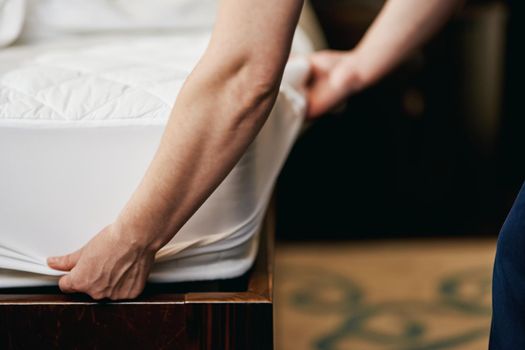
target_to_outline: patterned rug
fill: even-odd
[[[487,348],[490,319],[490,302],[491,272],[496,240],[437,240],[421,241],[318,243],[279,245],[276,258],[276,340],[277,350],[440,350],[478,350]]]

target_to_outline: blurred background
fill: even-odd
[[[279,241],[277,259],[278,345],[285,349],[486,349],[490,317],[490,277],[497,233],[525,177],[525,121],[522,95],[524,51],[521,47],[525,13],[519,1],[471,0],[442,31],[379,84],[349,98],[345,109],[317,121],[298,141],[279,180],[277,192],[277,233]],[[385,2],[380,0],[312,0],[312,4],[330,48],[352,50]]]
[[[525,12],[517,11],[518,2],[488,1],[467,1],[463,10],[430,43],[410,57],[402,66],[377,85],[349,99],[346,110],[319,120],[298,142],[281,176],[278,189],[278,237],[288,240],[370,238],[378,237],[496,235],[502,222],[525,176],[525,122],[521,91],[524,55],[521,49]],[[313,0],[312,4],[331,48],[348,50],[355,46],[385,2],[380,0]]]

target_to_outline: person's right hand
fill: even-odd
[[[51,268],[62,271],[69,272],[60,278],[59,286],[63,293],[71,293],[78,292],[90,295],[93,299],[98,300],[107,298],[113,300],[134,299],[141,293],[145,285],[154,261],[156,250],[149,249],[141,240],[149,236],[138,227],[125,228],[118,222],[108,226],[96,235],[86,244],[77,251],[67,255],[52,257],[48,258],[48,264]]]
[[[312,119],[320,116],[332,110],[342,104],[349,95],[361,89],[364,85],[359,76],[356,54],[352,51],[339,51],[328,50],[315,53],[310,56],[310,60],[312,71],[308,91],[309,104],[307,118]]]

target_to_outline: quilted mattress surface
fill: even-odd
[[[114,220],[140,181],[157,147],[171,108],[184,81],[203,52],[209,39],[208,33],[162,35],[99,37],[94,36],[0,49],[0,232],[0,287],[32,286],[54,284],[62,273],[48,268],[45,262],[46,256],[66,254],[77,249],[105,226]],[[159,253],[150,281],[174,281],[227,278],[238,276],[251,266],[257,250],[258,233],[275,180],[300,129],[305,109],[303,88],[308,72],[308,63],[298,55],[289,61],[276,104],[260,134],[225,180],[181,230]],[[296,53],[308,51],[307,40],[299,35],[294,44]]]

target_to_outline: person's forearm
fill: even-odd
[[[172,238],[227,175],[256,136],[268,116],[276,98],[303,0],[221,0],[219,13],[210,43],[204,55],[186,81],[178,96],[158,149],[142,181],[116,220],[103,229],[77,251],[62,256],[48,257],[47,264],[54,269],[69,272],[59,279],[59,288],[66,293],[83,292],[97,300],[107,298],[114,300],[135,298],[142,292],[153,265],[157,251]]]
[[[278,89],[255,88],[247,83],[248,72],[225,73],[225,77],[215,76],[213,80],[206,76],[207,72],[197,69],[182,90],[174,108],[158,151],[141,184],[119,218],[119,222],[129,225],[131,234],[141,234],[136,239],[156,250],[165,244],[181,227],[218,185],[232,168],[255,136],[264,122],[272,106]]]
[[[388,0],[372,25],[354,51],[359,77],[363,85],[370,85],[382,77],[398,64],[410,53],[422,44],[439,29],[463,2],[463,0]]]
[[[286,61],[290,51],[291,41],[301,6],[301,1],[291,2],[280,10],[288,12],[283,16],[275,16],[273,7],[258,1],[238,3],[233,0],[223,6],[224,20],[219,20],[207,51],[188,79],[178,97],[157,153],[143,180],[117,221],[138,243],[156,250],[169,241],[227,175],[256,136],[273,107]],[[247,24],[240,18],[238,23],[231,17],[234,12],[227,6],[244,7],[260,7],[258,14],[268,18],[266,23],[254,21]],[[270,31],[260,26],[272,26],[272,18],[288,23],[277,23]]]

